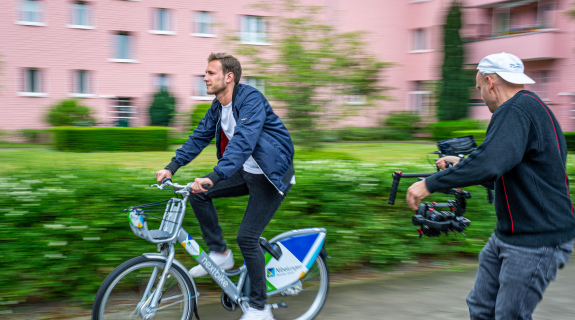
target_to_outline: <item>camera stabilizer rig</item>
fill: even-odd
[[[420,238],[424,235],[431,237],[439,236],[442,234],[447,235],[452,230],[456,236],[456,232],[461,232],[465,238],[464,229],[470,225],[470,220],[462,216],[466,210],[466,199],[472,198],[470,193],[464,190],[453,188],[442,192],[454,196],[456,200],[448,200],[444,203],[436,203],[436,202],[420,204],[415,214],[412,218],[412,222],[414,226],[418,226],[417,230]],[[388,203],[392,205],[394,204],[399,183],[401,178],[418,178],[421,180],[436,173],[404,173],[400,171],[395,171],[392,175],[393,181]]]

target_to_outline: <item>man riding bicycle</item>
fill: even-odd
[[[242,71],[240,63],[235,57],[226,53],[212,53],[209,57],[204,79],[208,93],[216,96],[210,108],[190,137],[176,153],[169,165],[156,173],[157,182],[161,182],[165,178],[171,178],[180,167],[188,164],[210,143],[215,135],[218,162],[213,171],[204,177],[195,179],[191,186],[193,194],[189,200],[200,225],[204,239],[210,250],[210,257],[220,268],[227,270],[232,268],[234,263],[232,252],[227,248],[212,199],[216,198],[249,195],[248,204],[236,240],[244,257],[250,280],[250,306],[240,320],[250,320],[255,319],[274,320],[270,308],[266,306],[265,259],[259,243],[259,239],[264,229],[273,217],[291,186],[295,183],[293,162],[294,148],[289,133],[281,120],[274,112],[263,94],[251,86],[239,83]],[[203,267],[196,266],[189,271],[194,278],[207,274]],[[205,189],[206,184],[211,186],[210,190]]]

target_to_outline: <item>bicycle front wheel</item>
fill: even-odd
[[[276,304],[282,306],[276,309],[273,309],[273,313],[276,320],[310,320],[315,318],[321,310],[327,297],[329,282],[329,273],[325,259],[321,256],[318,256],[315,262],[306,275],[293,284],[273,296],[268,297],[268,304],[272,305]]]
[[[187,275],[187,271],[174,264],[169,269],[158,306],[153,310],[148,309],[144,306],[147,299],[156,289],[165,264],[164,261],[140,256],[125,262],[114,270],[104,281],[98,290],[94,304],[92,318],[94,320],[125,320],[148,319],[185,320],[192,319],[195,300],[195,291],[192,283]]]

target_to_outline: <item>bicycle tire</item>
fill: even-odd
[[[166,261],[139,256],[125,262],[119,266],[108,275],[98,290],[93,308],[92,320],[111,320],[120,319],[124,320],[143,319],[136,310],[150,279],[151,274],[155,267],[159,270],[154,283],[153,292]],[[192,320],[195,303],[195,290],[190,278],[186,275],[187,271],[173,263],[163,288],[162,296],[155,315],[149,319],[155,318],[165,320],[177,319],[182,320]]]
[[[289,292],[291,287],[273,296],[268,297],[268,305],[279,304],[283,302],[288,306],[273,309],[274,318],[277,320],[312,320],[319,314],[325,303],[327,297],[329,286],[329,271],[324,257],[319,254],[314,263],[305,276],[298,281],[301,283],[301,291],[297,293]]]

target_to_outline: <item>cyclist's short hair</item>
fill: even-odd
[[[211,53],[208,58],[208,63],[215,60],[219,60],[222,65],[224,75],[231,71],[234,75],[234,81],[236,85],[239,83],[241,77],[242,71],[241,65],[238,59],[230,54],[225,52],[219,53]]]

